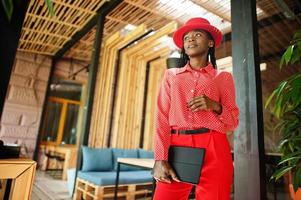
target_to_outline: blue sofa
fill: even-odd
[[[95,189],[95,191],[100,189],[96,187],[105,187],[110,186],[111,188],[115,187],[117,164],[117,158],[153,158],[153,152],[140,149],[131,149],[109,148],[93,148],[85,146],[82,146],[82,153],[83,159],[82,166],[81,170],[77,173],[77,186],[75,187],[80,187],[78,183],[83,183]],[[146,169],[124,165],[120,165],[119,185],[128,185],[132,184],[137,185],[145,183],[152,183],[151,169]],[[93,199],[104,199],[98,194],[94,194]],[[81,189],[76,188],[76,194],[78,191],[84,192],[84,185]]]

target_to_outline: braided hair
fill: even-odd
[[[211,47],[209,47],[207,55],[207,61],[209,61],[209,58],[211,63],[215,69],[217,68],[215,54],[215,44]],[[181,65],[179,66],[185,66],[189,60],[189,56],[185,53],[184,45],[181,50],[181,57],[180,55],[181,62],[180,60]],[[209,39],[214,41],[213,37],[212,36],[209,32],[205,31]]]

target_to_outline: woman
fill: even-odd
[[[229,146],[226,135],[227,131],[236,129],[238,122],[238,117],[239,111],[236,105],[235,96],[234,82],[231,74],[226,72],[217,72],[214,52],[216,47],[220,45],[222,38],[222,32],[213,26],[204,18],[192,18],[174,33],[173,39],[175,43],[182,51],[182,57],[187,63],[183,68],[175,68],[166,70],[159,93],[157,103],[156,128],[155,144],[154,149],[155,154],[154,177],[157,182],[154,198],[156,200],[187,200],[192,187],[191,184],[182,182],[177,178],[176,174],[168,162],[168,150],[171,145],[178,146],[198,147],[206,149],[204,161],[199,182],[196,186],[196,200],[226,200],[230,199],[230,193],[233,175],[233,164]]]

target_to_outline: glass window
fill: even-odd
[[[50,96],[48,99],[46,110],[46,114],[43,123],[42,136],[42,140],[44,143],[61,145],[59,144],[76,144],[77,124],[80,104],[82,85],[72,80],[66,80],[54,77],[50,86]]]
[[[79,109],[79,105],[73,104],[68,104],[67,106],[67,110],[65,122],[64,133],[63,137],[62,144],[76,144],[76,135],[77,129],[76,131],[77,126],[77,122]]]
[[[43,133],[42,140],[45,141],[56,141],[57,139],[57,135],[59,126],[59,122],[62,109],[62,104],[58,102],[49,101],[47,105],[46,115],[45,117],[43,129]]]

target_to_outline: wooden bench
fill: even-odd
[[[74,196],[74,200],[79,200],[83,199],[88,200],[110,200],[114,198],[115,185],[101,186],[99,186],[79,178],[77,178]],[[152,183],[152,182],[148,183],[131,184],[123,185],[119,185],[118,194],[118,199],[131,200],[140,199],[138,198],[145,199],[151,199]]]

